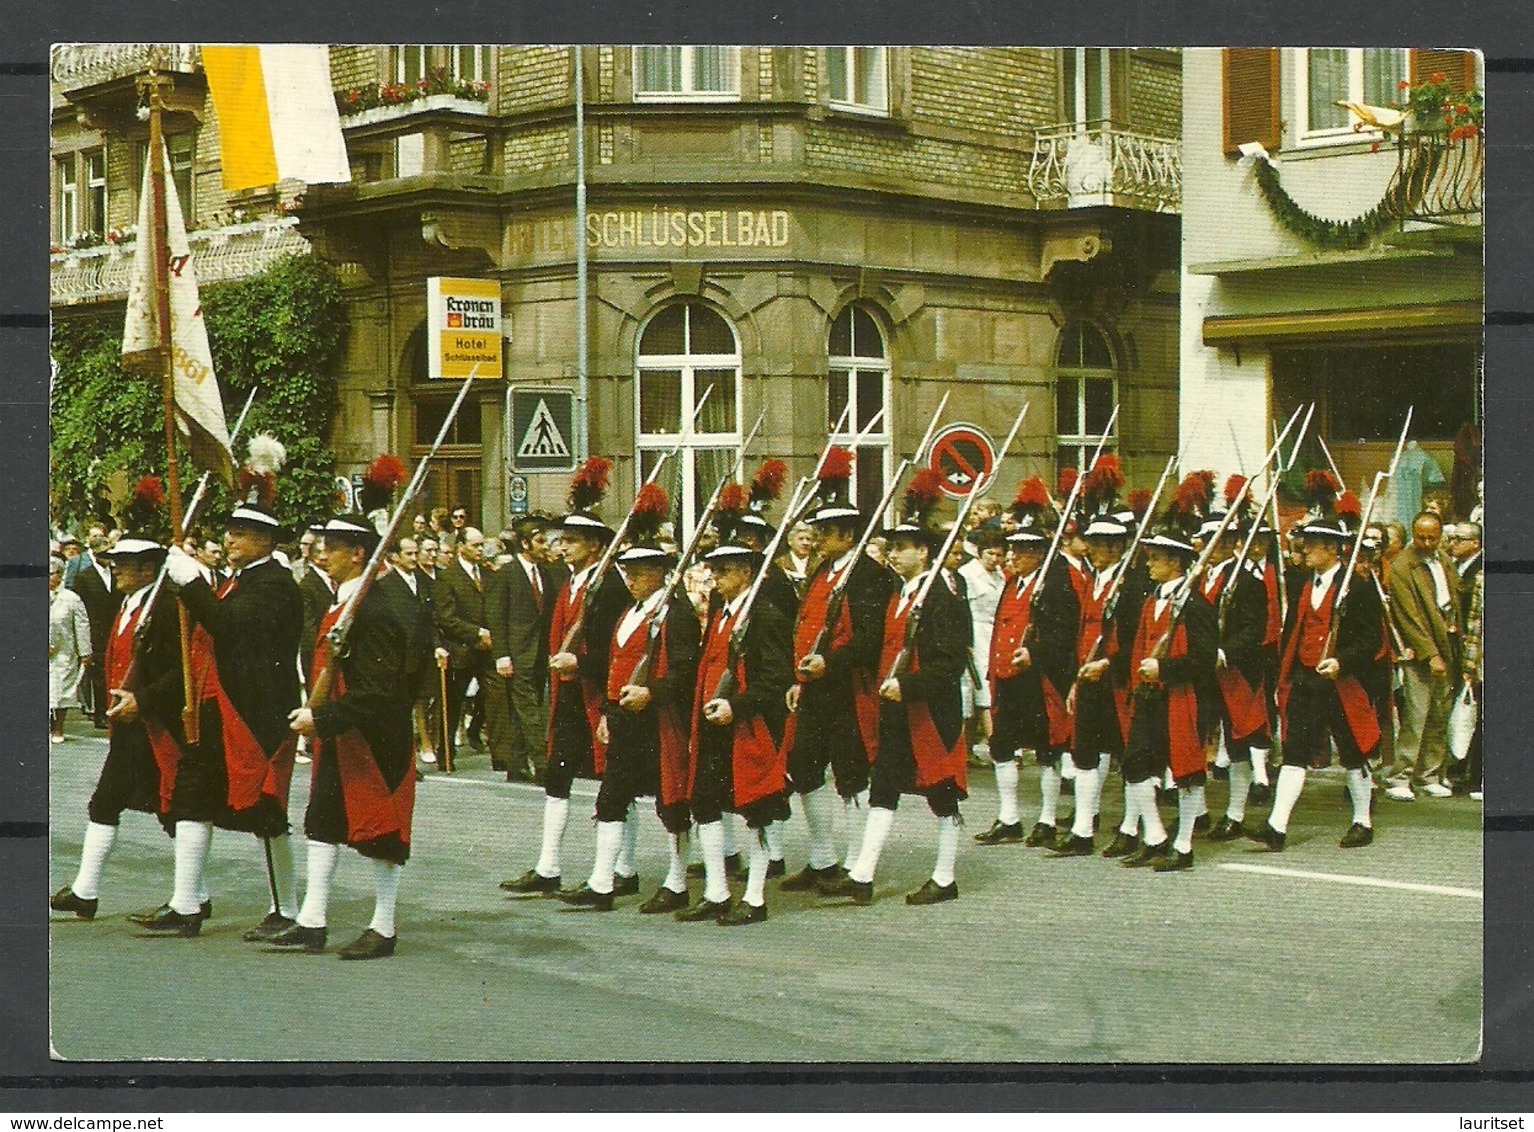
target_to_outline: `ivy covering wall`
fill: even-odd
[[[236,467],[245,459],[244,437],[269,431],[287,446],[287,464],[279,479],[276,508],[285,523],[306,522],[334,508],[334,456],[329,439],[338,403],[333,369],[343,345],[346,315],[338,282],[330,267],[310,256],[292,256],[252,277],[203,289],[203,310],[228,425],[231,429],[252,387],[260,388],[235,452]],[[165,474],[163,409],[157,380],[125,371],[120,364],[122,313],[56,317],[50,347],[58,370],[53,383],[50,444],[53,520],[63,526],[77,525],[110,509],[109,485],[148,473]],[[219,487],[199,512],[206,519],[227,511],[228,495]],[[184,493],[189,496],[197,478],[183,447],[179,460]]]

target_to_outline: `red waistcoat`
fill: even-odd
[[[583,705],[592,737],[593,773],[599,778],[605,770],[606,745],[597,741],[596,733],[601,714],[602,690],[596,682],[577,674],[558,676],[551,673],[549,688],[550,701],[546,734],[546,754],[552,756],[554,722],[558,699],[562,692],[571,695],[578,680],[583,697]],[[563,648],[565,636],[575,615],[574,601],[571,596],[572,578],[567,578],[560,588],[552,614],[549,641],[549,655],[555,655]],[[584,656],[587,652],[583,635],[574,645],[576,656]],[[597,584],[594,569],[585,582],[586,587]]]
[[[916,768],[915,786],[920,791],[952,778],[962,790],[967,788],[967,747],[962,726],[952,748],[945,747],[925,702],[917,701],[885,706],[903,708]],[[879,668],[880,678],[890,671],[904,643],[912,603],[897,613],[901,598],[898,592],[891,597],[886,610],[883,644]],[[907,672],[915,674],[920,671],[919,648],[913,647],[908,659]]]
[[[141,703],[136,723],[144,727],[159,773],[159,809],[162,814],[169,810],[182,751],[174,736]],[[109,691],[123,687],[133,658],[135,632],[145,610],[147,597],[125,621],[121,610],[115,615],[103,663],[104,686]],[[133,723],[124,724],[108,719],[109,740],[120,727],[133,727]]]
[[[735,806],[741,807],[782,792],[786,787],[786,761],[760,713],[747,718],[737,714],[729,726],[732,737],[732,789]],[[730,638],[738,615],[726,615],[721,607],[714,612],[707,625],[699,664],[691,726],[686,792],[690,798],[696,774],[699,737],[701,729],[717,727],[702,718],[702,707],[712,699],[728,665]],[[743,656],[738,658],[734,670],[735,686],[738,693],[747,691],[746,669]]]
[[[795,630],[793,659],[796,667],[796,679],[801,685],[809,682],[797,672],[797,664],[810,653],[826,621],[834,571],[827,569],[816,574],[809,583],[798,613]],[[852,672],[853,707],[860,734],[870,763],[877,748],[878,702],[875,678],[863,669]],[[849,643],[853,633],[849,604],[844,599],[824,650],[828,653]],[[797,718],[792,715],[788,719],[782,746],[785,752],[793,747]],[[843,569],[850,572],[856,565],[854,561]]]
[[[1340,570],[1328,588],[1319,608],[1312,608],[1310,597],[1311,582],[1290,600],[1298,603],[1298,612],[1281,660],[1277,699],[1280,713],[1286,717],[1295,664],[1313,670],[1322,659],[1341,576]],[[1362,752],[1370,752],[1380,740],[1382,733],[1372,701],[1355,675],[1339,675],[1333,682],[1354,740]]]
[[[659,728],[661,805],[671,806],[687,800],[689,779],[687,732],[674,707],[656,704],[656,710]],[[623,644],[617,639],[624,618],[620,618],[613,631],[606,694],[609,701],[616,703],[622,687],[629,683],[646,650],[650,623],[649,618],[643,619]],[[651,682],[667,675],[667,631],[663,628],[650,669]]]
[[[1191,684],[1166,687],[1168,717],[1169,763],[1175,778],[1184,778],[1205,769],[1204,747],[1199,733],[1197,697]],[[1169,600],[1160,614],[1156,614],[1157,596],[1154,590],[1145,601],[1131,654],[1130,675],[1132,692],[1147,684],[1139,674],[1140,663],[1149,656],[1170,625],[1173,603]],[[1187,655],[1188,647],[1186,625],[1179,621],[1164,659],[1178,659]],[[1131,697],[1131,714],[1141,709],[1142,700]]]
[[[396,833],[402,844],[409,846],[416,782],[413,770],[407,770],[396,789],[390,791],[367,741],[360,731],[351,729],[328,740],[314,739],[315,751],[311,768],[311,792],[322,758],[332,754],[337,763],[348,827],[348,844],[356,844]],[[311,686],[329,662],[330,642],[327,635],[341,614],[343,606],[337,605],[327,612],[320,623],[311,674]],[[330,696],[333,700],[344,697],[346,689],[344,673],[338,665],[331,678]]]

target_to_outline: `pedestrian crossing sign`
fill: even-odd
[[[514,387],[512,391],[512,464],[516,472],[570,471],[574,469],[574,395],[569,389],[523,388]]]

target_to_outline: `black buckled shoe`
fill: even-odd
[[[337,952],[340,960],[369,960],[389,957],[394,954],[398,936],[384,937],[370,928],[365,930],[358,938]]]
[[[577,888],[562,890],[556,896],[562,903],[576,907],[586,907],[601,911],[612,911],[614,904],[614,892],[600,893],[593,890],[584,883]]]
[[[1154,872],[1161,873],[1190,870],[1195,866],[1192,851],[1186,853],[1175,851],[1170,855],[1164,856],[1151,866]]]
[[[1095,846],[1092,838],[1080,836],[1070,835],[1052,849],[1049,855],[1054,859],[1089,856],[1093,854]]]
[[[1024,841],[1026,847],[1049,847],[1053,845],[1057,832],[1054,826],[1040,822],[1034,825]]]
[[[663,886],[638,907],[639,913],[649,915],[675,912],[689,906],[689,894],[685,891],[677,892]]]
[[[127,919],[131,922],[141,926],[148,926],[150,922],[163,913],[170,910],[170,904],[166,903],[151,911],[128,914]],[[213,908],[211,901],[204,901],[195,915],[202,920],[211,919]]]
[[[614,877],[614,884],[612,895],[618,897],[637,895],[640,890],[640,883],[637,873],[626,876],[618,875]]]
[[[974,841],[982,845],[994,845],[1020,843],[1024,838],[1021,823],[1004,824],[997,819],[990,828],[974,836]]]
[[[765,875],[767,879],[784,876],[786,873],[786,862],[782,859],[769,859],[767,866]]]
[[[830,895],[836,890],[848,874],[848,869],[840,865],[834,865],[823,871],[821,879],[817,882],[816,891],[822,896]]]
[[[1286,834],[1273,829],[1266,821],[1260,827],[1247,827],[1244,834],[1248,839],[1263,845],[1270,851],[1279,852],[1284,849],[1286,841]]]
[[[283,915],[279,912],[270,912],[260,923],[244,932],[241,938],[247,942],[266,942],[296,924],[296,920]]]
[[[1171,839],[1166,840],[1154,846],[1142,845],[1140,849],[1133,854],[1123,859],[1122,865],[1129,868],[1139,868],[1152,867],[1159,861],[1169,856],[1172,852]]]
[[[89,899],[82,898],[75,894],[71,887],[66,886],[50,898],[49,907],[54,911],[73,913],[77,918],[89,921],[93,919],[96,913],[99,901],[95,898]]]
[[[1111,841],[1100,856],[1107,859],[1128,857],[1140,848],[1140,843],[1137,836],[1125,833],[1119,830]]]
[[[1209,830],[1208,840],[1212,842],[1223,842],[1241,839],[1245,834],[1243,823],[1224,816]]]
[[[1373,828],[1355,822],[1349,828],[1339,843],[1340,848],[1351,848],[1367,846],[1373,842]]]
[[[842,878],[834,885],[821,891],[824,896],[849,898],[852,904],[859,906],[869,906],[873,899],[873,882],[859,882],[848,876]]]
[[[732,906],[732,900],[728,899],[717,902],[704,899],[674,913],[674,918],[679,922],[687,923],[714,920],[729,912]]]
[[[520,876],[500,882],[497,888],[510,894],[547,896],[556,895],[560,890],[561,875],[546,877],[540,874],[534,869],[530,869]]]
[[[959,892],[956,880],[945,886],[939,885],[930,877],[919,889],[907,894],[904,899],[906,905],[930,905],[959,899]]]
[[[817,891],[822,881],[835,882],[843,876],[840,865],[834,864],[821,870],[809,865],[794,875],[785,877],[780,886],[783,891]]]
[[[754,906],[742,901],[733,906],[730,910],[719,915],[715,921],[718,926],[738,926],[763,922],[768,918],[767,911],[765,904]]]
[[[148,932],[157,936],[178,936],[184,938],[191,938],[199,935],[203,920],[199,913],[185,914],[179,913],[167,905],[142,922],[141,926]]]
[[[301,951],[312,953],[324,952],[328,931],[326,927],[307,927],[294,922],[291,926],[267,939],[268,950]]]

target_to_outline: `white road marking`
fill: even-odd
[[[429,774],[417,786],[424,785],[428,782],[439,782],[457,787],[469,786],[495,790],[497,792],[512,791],[540,795],[544,794],[543,787],[527,782],[507,782],[497,779],[472,778],[461,775],[449,775],[438,772]],[[597,784],[578,779],[571,787],[571,797],[596,798],[598,789]]]
[[[1440,885],[1423,884],[1370,877],[1320,872],[1241,863],[1221,863],[1217,867],[1228,870],[1369,887],[1374,887],[1456,897],[1477,900],[1484,899],[1481,890]]]

